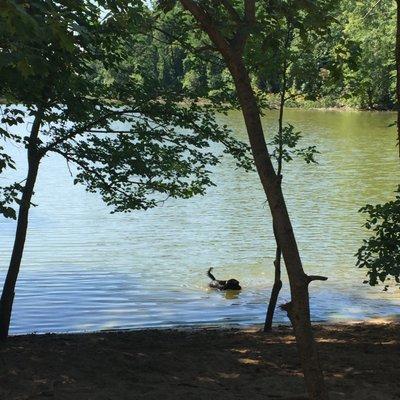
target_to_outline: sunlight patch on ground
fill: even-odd
[[[256,365],[261,364],[262,360],[257,359],[245,358],[239,358],[238,361],[243,364],[252,365]]]

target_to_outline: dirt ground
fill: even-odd
[[[46,335],[34,335],[13,337],[0,347],[0,400],[45,399],[69,400],[178,399],[307,399],[293,335],[289,327],[278,327],[273,334],[266,335],[254,329],[242,330],[235,329],[157,330],[80,334]],[[320,355],[332,399],[383,400],[400,399],[400,323],[374,324],[361,323],[349,325],[328,325],[315,327],[315,333],[318,340]]]

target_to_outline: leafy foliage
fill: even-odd
[[[357,253],[357,264],[359,268],[365,268],[368,270],[367,275],[368,279],[364,283],[368,283],[372,286],[376,285],[380,282],[386,282],[393,278],[398,285],[400,282],[400,188],[399,186],[394,200],[384,204],[372,205],[367,205],[359,210],[368,216],[365,226],[373,235],[364,241]],[[387,289],[388,285],[384,287]]]
[[[282,57],[289,57],[288,80],[289,92],[292,96],[289,105],[346,106],[374,109],[390,109],[395,107],[395,65],[394,58],[395,36],[395,2],[370,0],[362,2],[354,0],[298,1],[286,0],[257,1],[257,23],[252,30],[251,38],[246,48],[246,64],[250,67],[253,84],[262,93],[280,93],[279,66],[282,62]],[[234,97],[233,85],[226,70],[206,37],[197,31],[193,33],[192,24],[177,2],[166,1],[167,13],[157,13],[156,27],[147,40],[149,48],[141,57],[146,59],[145,64],[166,84],[177,89],[183,87],[191,93],[204,97],[217,94],[231,101]],[[228,37],[233,34],[232,20],[220,2],[201,1]],[[283,45],[289,23],[293,37],[288,49]],[[243,15],[242,1],[230,1],[239,17]]]
[[[301,133],[295,130],[294,125],[288,124],[282,128],[282,134],[277,133],[273,138],[269,145],[273,147],[271,155],[275,160],[279,160],[279,158],[286,162],[292,161],[295,156],[302,158],[307,164],[312,163],[318,163],[315,159],[316,154],[320,154],[315,145],[302,148],[298,148],[298,144],[302,137]]]
[[[0,213],[6,218],[16,219],[16,212],[14,208],[14,204],[19,204],[19,198],[24,187],[19,183],[15,183],[4,187],[0,187]]]
[[[189,107],[183,107],[170,102],[161,105],[158,100],[148,101],[145,106],[138,111],[124,113],[123,125],[119,118],[114,121],[111,117],[101,131],[87,131],[85,137],[65,142],[53,150],[62,155],[69,161],[77,165],[78,173],[74,182],[85,184],[89,191],[100,193],[107,204],[114,206],[115,211],[128,211],[134,209],[145,209],[153,207],[171,197],[189,198],[197,194],[204,194],[207,186],[213,185],[208,167],[218,164],[222,155],[211,148],[212,143],[222,143],[225,152],[234,154],[238,161],[238,165],[250,169],[252,164],[246,154],[247,148],[232,138],[228,129],[218,126],[211,115],[194,103]]]
[[[90,192],[99,192],[107,204],[113,206],[116,212],[153,207],[169,197],[188,197],[205,192],[207,186],[212,185],[209,167],[218,163],[224,153],[232,153],[239,165],[250,168],[247,146],[235,140],[228,129],[217,124],[214,118],[214,108],[210,105],[201,107],[186,91],[167,86],[141,64],[141,57],[135,60],[132,56],[132,50],[144,45],[148,39],[149,11],[141,1],[102,1],[95,5],[91,1],[55,2],[37,0],[27,3],[7,0],[8,11],[0,15],[1,35],[7,45],[1,48],[0,77],[0,96],[10,104],[1,107],[2,113],[0,140],[20,142],[39,159],[54,153],[59,154],[76,167],[75,183],[83,183]],[[2,189],[2,214],[15,218],[16,214],[13,208],[21,189],[20,183]],[[40,123],[38,139],[23,135],[24,126],[34,120]],[[2,170],[15,167],[12,160],[1,147],[0,164]]]

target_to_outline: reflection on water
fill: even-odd
[[[240,291],[236,290],[228,290],[224,292],[224,295],[227,300],[231,300],[238,299],[240,294]]]
[[[256,174],[237,170],[229,159],[216,168],[214,178],[217,186],[209,190],[207,195],[189,200],[172,200],[162,207],[144,212],[119,215],[111,215],[98,197],[73,186],[65,162],[57,158],[48,158],[43,163],[35,199],[38,206],[32,210],[28,240],[16,296],[12,333],[125,328],[203,324],[250,324],[263,322],[267,299],[273,282],[274,243],[268,210]],[[398,292],[385,293],[379,288],[370,288],[362,284],[364,272],[354,267],[354,255],[365,233],[361,227],[363,217],[356,213],[363,204],[381,202],[389,198],[399,181],[394,131],[386,126],[396,118],[390,113],[333,112],[288,110],[287,117],[304,135],[304,145],[316,144],[321,153],[318,166],[308,166],[298,161],[284,168],[284,189],[305,267],[309,273],[329,276],[329,281],[313,283],[311,287],[312,315],[315,321],[353,319],[399,313],[400,298]],[[12,221],[0,219],[0,277],[2,282],[9,259],[15,225]],[[244,290],[234,294],[209,290],[206,270],[212,265],[217,279],[237,278]],[[221,120],[236,129],[238,136],[245,138],[240,114],[233,112]],[[276,112],[268,112],[264,120],[269,135],[277,117]],[[285,277],[280,303],[290,300]],[[279,322],[288,322],[283,312],[279,309],[276,316]]]

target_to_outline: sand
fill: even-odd
[[[273,333],[265,335],[256,329],[144,330],[140,331],[78,334],[15,336],[0,347],[0,400],[45,399],[75,400],[104,399],[255,399],[275,399],[298,400],[307,398],[292,331],[289,327],[278,327]],[[315,326],[315,334],[318,341],[321,359],[332,399],[383,400],[400,399],[400,323],[356,324]]]

